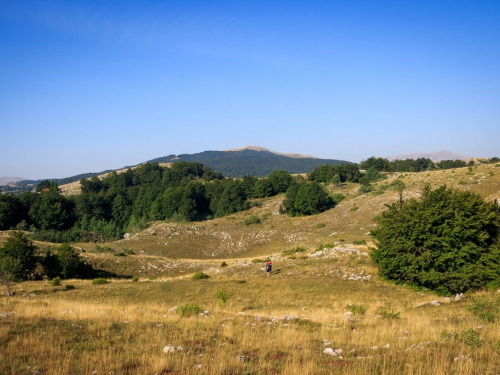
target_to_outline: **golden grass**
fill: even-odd
[[[474,299],[491,295],[487,292],[468,295],[461,302],[447,302],[429,291],[418,291],[379,280],[375,267],[366,255],[341,255],[314,259],[313,252],[322,244],[342,245],[364,239],[370,244],[369,230],[374,227],[373,217],[385,210],[384,204],[398,200],[397,192],[358,195],[356,183],[340,187],[331,186],[330,190],[347,196],[335,209],[310,217],[292,218],[277,214],[283,196],[261,200],[261,206],[223,218],[201,223],[155,223],[145,231],[107,246],[117,250],[132,249],[137,254],[124,257],[91,253],[93,244],[78,244],[88,252],[80,254],[95,267],[124,276],[140,276],[139,283],[123,277],[104,285],[92,285],[90,280],[64,280],[61,287],[53,287],[47,282],[26,282],[15,286],[16,295],[0,299],[0,357],[0,374],[341,374],[500,374],[500,322],[484,322],[468,310]],[[376,184],[376,188],[399,177],[406,183],[405,198],[416,197],[426,182],[435,187],[443,184],[477,192],[489,200],[500,199],[500,167],[482,165],[477,167],[435,172],[394,174]],[[195,302],[208,313],[208,317],[183,318],[170,309]],[[274,262],[273,274],[267,278],[262,263],[252,263],[252,259],[270,256]],[[308,252],[297,254],[296,259],[280,256],[280,252],[298,247],[305,247]],[[220,308],[216,292],[222,288],[231,295],[224,308]],[[199,270],[211,275],[209,280],[191,280],[190,276]],[[170,344],[184,347],[184,352],[164,353],[163,348]],[[245,225],[243,221],[251,215],[260,217],[262,224]],[[341,357],[322,354],[325,348],[342,349]],[[372,275],[366,282],[347,278],[359,275]],[[369,253],[368,246],[359,245],[357,249]],[[75,290],[64,290],[67,284],[75,285]],[[433,299],[442,302],[439,306],[431,306]],[[351,309],[359,315],[346,316]],[[6,235],[0,232],[0,243]],[[219,267],[224,260],[229,266]],[[297,318],[284,320],[285,315]],[[332,342],[325,346],[324,339]]]
[[[26,282],[18,285],[16,296],[0,298],[0,312],[16,311],[10,317],[0,318],[0,342],[2,346],[0,373],[10,374],[27,373],[27,366],[43,374],[172,374],[449,374],[498,374],[500,370],[500,355],[498,351],[500,332],[499,323],[485,323],[466,309],[472,297],[459,302],[448,302],[429,292],[416,291],[384,282],[378,279],[370,262],[362,255],[343,255],[334,258],[285,260],[275,256],[273,274],[268,279],[260,265],[248,262],[243,266],[235,261],[218,273],[210,273],[209,280],[192,280],[188,277],[138,282],[114,280],[108,285],[93,286],[90,281],[72,280],[64,281],[62,287],[52,287],[46,282]],[[171,308],[194,302],[208,312],[208,317],[181,318]],[[463,332],[468,330],[476,331],[483,342],[476,348],[456,338],[445,339],[443,332]],[[365,272],[374,276],[368,281],[344,280],[342,274],[344,269],[351,273]],[[216,295],[221,287],[231,294],[226,306],[221,311]],[[184,347],[184,352],[163,353],[163,348],[170,344]],[[341,358],[322,354],[326,347],[342,350]],[[364,308],[364,314],[345,316],[351,309],[350,305]],[[430,306],[431,300],[440,300],[441,306]],[[64,286],[72,283],[77,289],[67,291]],[[296,317],[290,320],[282,319],[285,315]],[[390,313],[399,314],[397,318],[391,318]],[[421,302],[428,302],[424,307],[418,307]],[[329,271],[342,270],[339,275]],[[332,342],[325,346],[324,339]]]

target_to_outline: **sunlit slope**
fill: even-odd
[[[398,192],[382,188],[396,179],[402,180],[406,186],[403,195],[404,199],[417,198],[425,183],[435,187],[445,184],[450,187],[476,192],[488,200],[500,199],[500,166],[489,164],[470,168],[416,173],[397,173],[388,175],[387,179],[374,184],[375,191],[365,194],[358,194],[359,184],[330,185],[329,189],[331,193],[342,193],[346,198],[334,208],[318,215],[294,218],[278,213],[284,195],[260,200],[260,206],[222,218],[201,222],[182,223],[170,222],[156,222],[140,233],[128,234],[127,238],[107,245],[116,251],[131,249],[138,254],[195,259],[218,259],[265,256],[300,246],[308,249],[315,248],[322,244],[349,243],[356,241],[370,241],[369,231],[376,226],[374,218],[386,209],[385,205],[399,200]],[[260,220],[259,224],[246,224],[252,216]],[[87,251],[95,245],[81,244]]]

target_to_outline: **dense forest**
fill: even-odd
[[[464,160],[443,160],[435,163],[431,160],[427,158],[409,159],[388,161],[390,160],[384,158],[370,157],[370,158],[361,162],[360,165],[361,169],[367,170],[372,168],[380,172],[415,172],[428,171],[440,169],[449,169],[465,167],[474,165],[474,161],[465,162]],[[488,159],[487,163],[498,163],[500,160],[497,156],[492,158]]]
[[[312,158],[295,158],[266,151],[258,151],[245,149],[240,151],[208,151],[192,154],[170,155],[152,160],[149,162],[168,163],[173,163],[179,161],[194,162],[198,162],[222,173],[226,176],[236,178],[240,178],[245,175],[249,175],[257,177],[264,177],[269,176],[274,170],[285,170],[291,174],[299,174],[306,173],[323,164],[340,165],[348,162],[340,160]]]
[[[258,203],[252,199],[269,197],[285,193],[280,212],[293,216],[317,214],[335,206],[343,197],[329,195],[325,185],[349,182],[360,184],[359,194],[368,193],[374,190],[372,183],[385,178],[383,173],[389,171],[417,171],[464,166],[464,162],[459,160],[434,163],[428,159],[390,161],[386,159],[373,157],[361,163],[362,172],[359,165],[351,163],[318,165],[305,178],[300,175],[292,176],[287,170],[277,169],[264,178],[246,175],[238,179],[229,178],[198,162],[179,161],[166,168],[155,162],[143,164],[120,174],[112,172],[101,180],[96,176],[81,179],[81,194],[72,196],[61,195],[56,181],[43,180],[37,186],[36,191],[19,194],[0,194],[0,230],[14,229],[31,231],[33,239],[62,243],[75,241],[96,242],[112,241],[121,238],[124,233],[143,229],[151,222],[160,220],[179,221],[193,221],[208,220],[244,210]],[[402,192],[404,183],[389,187]],[[496,162],[496,157],[489,162]]]
[[[288,193],[281,212],[291,215],[307,215],[321,212],[332,207],[334,203],[324,186],[314,181],[306,181],[302,176],[294,177],[285,170],[275,170],[268,177],[260,179],[247,175],[240,179],[225,178],[222,174],[197,162],[176,162],[169,168],[162,167],[157,163],[147,163],[120,174],[112,172],[102,180],[96,177],[81,180],[81,194],[69,197],[61,195],[56,182],[45,180],[39,183],[35,192],[27,192],[19,196],[5,194],[0,196],[0,230],[12,228],[32,231],[34,239],[56,242],[70,242],[75,241],[98,242],[110,241],[120,238],[125,232],[143,229],[150,222],[160,220],[191,221],[207,220],[247,209],[252,206],[251,199],[269,197],[282,193]],[[337,168],[355,171],[354,175],[359,176],[359,168],[353,164],[343,164]]]

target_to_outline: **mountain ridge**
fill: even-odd
[[[397,160],[414,159],[423,158],[427,158],[434,162],[438,162],[444,160],[462,160],[471,159],[471,157],[460,155],[450,151],[443,150],[430,153],[415,153],[405,154],[394,156],[387,156],[384,158],[390,161]]]

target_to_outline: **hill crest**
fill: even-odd
[[[427,158],[434,162],[438,162],[444,160],[458,160],[456,159],[462,160],[471,159],[471,157],[460,155],[450,151],[442,150],[437,152],[429,153],[417,153],[405,154],[394,156],[386,156],[385,158],[390,161],[397,160],[414,159],[423,158]]]
[[[226,151],[242,151],[246,150],[259,151],[264,151],[272,153],[278,155],[280,155],[293,158],[306,158],[321,159],[319,158],[314,156],[295,153],[283,153],[275,151],[270,150],[266,148],[258,146],[244,146],[244,147],[233,149],[223,150]]]

